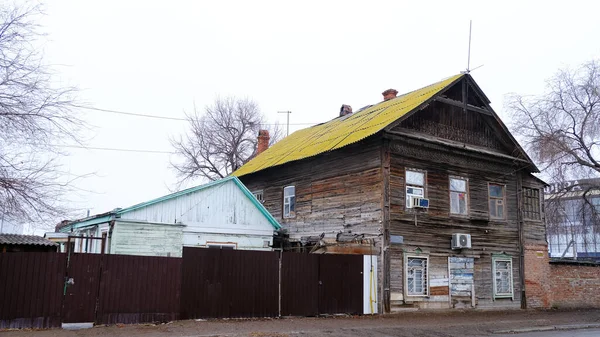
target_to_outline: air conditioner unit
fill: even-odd
[[[471,248],[471,235],[469,234],[463,234],[457,233],[452,235],[452,241],[451,246],[452,244],[452,249],[456,249]]]
[[[412,196],[408,199],[408,203],[407,208],[429,208],[429,199],[420,197],[416,197]]]

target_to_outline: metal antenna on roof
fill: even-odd
[[[289,117],[292,112],[290,111],[278,111],[278,113],[286,113],[287,115],[287,132],[286,136],[289,136]]]
[[[468,52],[468,62],[467,66],[466,73],[470,73],[470,65],[471,47],[471,40],[472,24],[472,20],[470,20],[469,31],[469,35]]]

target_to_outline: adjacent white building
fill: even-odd
[[[73,239],[71,245],[73,251],[99,253],[103,248],[106,253],[115,254],[181,257],[183,246],[227,249],[272,250],[274,232],[282,227],[243,184],[235,177],[229,177],[224,179],[188,189],[122,209],[118,209],[108,212],[73,221],[64,221],[57,226],[57,231],[83,237]]]

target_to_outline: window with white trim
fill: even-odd
[[[261,203],[264,203],[264,197],[263,190],[252,191],[253,196]]]
[[[534,220],[540,220],[541,218],[540,190],[533,188],[527,188],[523,187],[523,215],[525,219]]]
[[[512,271],[512,257],[493,257],[493,286],[494,298],[514,298],[513,288]]]
[[[406,208],[412,208],[409,200],[414,197],[421,198],[425,198],[425,172],[410,170],[407,169],[405,178],[406,184],[406,198],[405,200]]]
[[[504,185],[489,183],[489,215],[491,219],[505,219],[505,187]]]
[[[463,178],[453,177],[449,177],[450,201],[450,213],[454,215],[468,215],[468,191],[467,180]]]
[[[237,249],[237,243],[227,242],[229,243],[213,242],[207,242],[206,247],[212,249],[226,249],[233,250]]]
[[[283,205],[283,217],[286,218],[291,218],[295,217],[295,186],[288,186],[284,188]]]
[[[406,258],[405,269],[405,283],[407,296],[426,296],[429,294],[428,279],[428,257],[423,257],[409,256]]]

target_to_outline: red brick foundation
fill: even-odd
[[[549,308],[553,307],[566,308],[600,308],[600,266],[573,262],[550,262],[546,245],[532,245],[525,248],[525,272],[526,294],[528,308]]]

